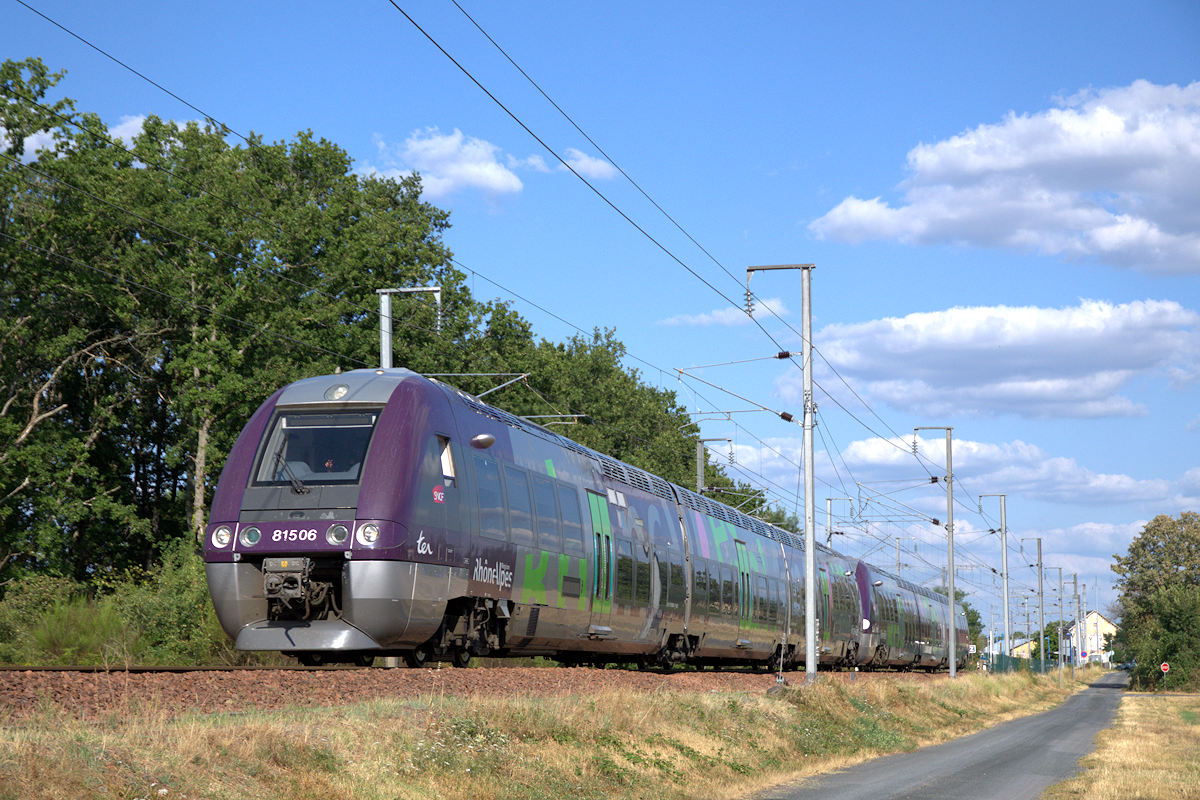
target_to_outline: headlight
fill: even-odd
[[[221,525],[212,532],[211,541],[214,547],[219,548],[223,548],[229,546],[233,539],[232,529],[226,525]]]
[[[242,546],[247,547],[252,547],[260,541],[261,537],[261,530],[254,526],[249,526],[241,531],[239,535],[239,540]]]
[[[357,539],[360,544],[367,545],[371,545],[375,543],[379,536],[379,526],[373,523],[365,523],[358,528],[357,533]]]
[[[337,546],[345,543],[349,536],[349,531],[346,525],[338,523],[329,527],[326,534],[326,539],[329,544]]]

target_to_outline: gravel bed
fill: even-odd
[[[634,691],[763,692],[776,685],[776,674],[732,671],[681,671],[666,673],[587,668],[480,668],[458,669],[447,666],[418,669],[258,670],[167,672],[112,672],[0,671],[0,723],[18,720],[39,712],[54,712],[81,719],[133,714],[175,715],[293,707],[338,706],[375,699],[437,695],[464,696],[556,696],[594,693],[609,690]],[[858,679],[880,678],[925,679],[929,676],[859,673]],[[790,686],[803,685],[804,672],[787,673]],[[821,673],[821,679],[851,680],[851,673]]]

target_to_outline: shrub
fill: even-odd
[[[70,579],[51,575],[32,575],[18,579],[7,586],[3,599],[0,603],[0,662],[11,664],[27,664],[40,663],[41,659],[37,657],[34,635],[42,617],[57,605],[83,593],[83,587]]]
[[[203,562],[188,539],[180,539],[169,545],[164,552],[162,562],[151,572],[137,570],[107,584],[105,599],[123,619],[139,631],[146,663],[173,664],[196,664],[221,663],[231,660],[231,645],[220,626],[209,598]]]

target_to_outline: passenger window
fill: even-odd
[[[456,474],[450,440],[449,438],[441,435],[436,435],[440,456],[441,468],[444,486],[448,487],[452,487],[456,486]]]
[[[660,559],[657,555],[652,555],[653,563],[658,566],[658,570],[660,585],[660,607],[674,607],[673,598],[671,597],[672,575],[672,571],[678,571],[678,566],[673,564],[669,561]]]
[[[516,467],[505,465],[504,472],[506,493],[508,504],[508,516],[511,540],[514,544],[532,547],[534,543],[532,511],[528,474]]]
[[[533,479],[533,487],[538,547],[556,552],[563,552],[559,512],[558,512],[553,481],[547,477],[535,475]]]
[[[722,610],[725,615],[733,616],[735,605],[737,601],[735,597],[735,584],[731,567],[726,565],[720,565],[720,571],[722,582]]]
[[[649,605],[651,576],[651,563],[644,558],[644,550],[638,548],[639,552],[635,553],[636,563],[635,602],[644,606]]]
[[[684,603],[686,595],[686,591],[684,570],[685,566],[678,561],[671,561],[670,589],[669,594],[671,607],[679,607]]]
[[[559,505],[563,529],[564,553],[581,556],[585,553],[583,524],[579,504],[578,495],[574,488],[560,482],[557,485]]]
[[[502,540],[506,540],[503,498],[498,465],[494,460],[481,456],[476,456],[475,460],[479,505],[480,536]]]
[[[634,565],[631,542],[619,539],[615,541],[617,551],[616,582],[615,596],[618,601],[623,601],[627,604],[632,602],[633,595]]]

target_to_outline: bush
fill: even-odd
[[[111,604],[104,600],[96,601],[80,594],[69,599],[57,602],[41,615],[30,631],[31,653],[39,664],[60,666],[75,665],[102,666],[116,668],[127,667],[140,661],[140,655],[137,629],[128,624]]]
[[[208,592],[203,561],[188,540],[180,539],[168,546],[158,567],[151,572],[134,571],[106,585],[106,600],[118,614],[139,632],[145,664],[200,665],[231,662],[239,660],[217,619]]]
[[[167,547],[160,564],[151,570],[132,570],[118,577],[97,579],[90,595],[88,588],[69,579],[51,576],[29,576],[10,584],[0,605],[0,663],[24,665],[93,665],[120,668],[131,665],[206,665],[248,663],[262,659],[236,651],[219,624],[209,598],[202,560],[187,540],[178,540]]]
[[[34,633],[44,615],[51,612],[55,605],[82,594],[84,587],[68,578],[46,575],[33,575],[18,579],[7,586],[3,599],[0,603],[0,663],[13,664],[27,664],[42,663],[37,654]]]

